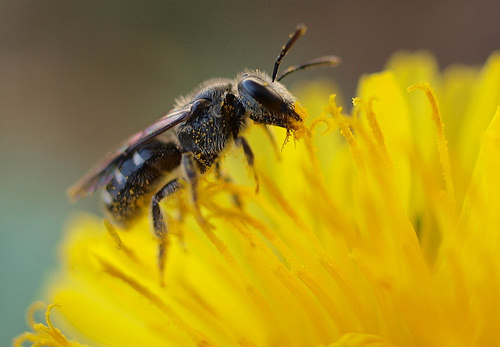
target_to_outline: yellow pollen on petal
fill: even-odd
[[[444,132],[444,124],[440,115],[437,100],[434,92],[428,83],[421,83],[409,87],[407,91],[411,92],[417,89],[422,90],[426,95],[431,106],[433,120],[436,128],[437,138],[443,177],[446,185],[447,192],[449,196],[452,209],[455,204],[455,192],[452,180],[450,159],[448,145]]]
[[[358,97],[353,99],[353,105],[356,106],[361,105],[364,110],[366,114],[370,127],[377,142],[380,147],[385,151],[385,141],[382,132],[378,123],[375,116],[372,105],[375,99],[370,99],[367,103],[362,99]]]
[[[341,115],[342,108],[337,106],[335,102],[335,95],[331,95],[329,99],[328,109],[327,107],[326,111],[330,113],[339,126],[341,133],[345,138],[349,145],[352,154],[354,159],[357,163],[360,168],[362,167],[362,162],[359,155],[357,147],[357,143],[355,138],[350,128],[346,118]]]
[[[33,332],[27,332],[14,339],[13,343],[14,347],[23,346],[24,342],[33,342],[33,345],[40,346],[71,347],[77,347],[82,346],[80,343],[68,340],[61,332],[61,331],[53,326],[50,316],[53,309],[59,306],[54,304],[47,305],[42,302],[34,302],[29,308],[27,314],[28,325],[32,328]],[[46,325],[42,323],[35,323],[34,316],[35,312],[46,307],[45,317]]]

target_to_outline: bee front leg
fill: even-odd
[[[154,233],[158,240],[158,263],[160,280],[160,284],[164,286],[164,273],[166,254],[168,243],[167,235],[168,231],[164,216],[159,204],[163,199],[171,195],[183,186],[175,179],[174,179],[161,188],[152,198],[151,207],[153,226]]]
[[[237,146],[242,147],[244,153],[248,164],[252,170],[254,174],[254,177],[256,184],[255,192],[258,193],[259,189],[259,181],[257,173],[254,164],[254,155],[247,141],[244,137],[238,136],[237,136],[234,141]]]

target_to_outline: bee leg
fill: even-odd
[[[166,254],[168,244],[167,235],[168,231],[164,216],[162,212],[159,204],[162,200],[175,192],[182,187],[180,183],[175,179],[174,179],[161,188],[158,192],[153,195],[151,204],[151,208],[153,224],[154,233],[158,240],[158,263],[160,280],[160,284],[164,286],[164,273]]]
[[[222,180],[227,183],[231,183],[232,181],[231,177],[225,173],[222,172],[220,167],[220,163],[216,161],[215,166],[215,173],[216,179],[221,180]],[[238,208],[242,208],[242,203],[240,198],[237,193],[233,193],[232,196],[232,200],[234,205]]]
[[[189,183],[191,188],[192,201],[194,205],[197,214],[197,218],[201,221],[202,219],[200,211],[198,201],[198,171],[196,167],[196,163],[192,153],[183,153],[181,161],[183,169],[184,169],[185,177]]]
[[[238,146],[242,147],[248,164],[253,171],[256,184],[255,192],[258,193],[259,189],[259,181],[257,173],[255,169],[254,162],[254,155],[247,141],[244,137],[238,136],[235,139],[235,144]]]

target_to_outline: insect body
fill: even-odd
[[[208,80],[189,96],[179,100],[173,110],[150,126],[134,135],[120,148],[110,154],[69,190],[69,196],[74,200],[81,198],[103,187],[103,198],[105,206],[111,217],[117,224],[126,225],[145,210],[151,211],[154,232],[159,242],[159,269],[163,272],[166,247],[167,227],[159,203],[182,187],[184,181],[191,185],[192,198],[196,205],[197,200],[196,192],[198,177],[218,162],[223,151],[233,142],[242,148],[249,166],[253,166],[253,152],[242,134],[250,119],[255,123],[278,126],[293,132],[301,119],[295,110],[295,99],[287,89],[278,81],[289,73],[306,68],[322,65],[336,65],[340,60],[334,56],[321,57],[300,65],[290,67],[276,79],[277,72],[282,59],[297,39],[306,32],[305,26],[299,26],[282,50],[275,63],[272,77],[257,71],[245,72],[233,80],[227,79]]]

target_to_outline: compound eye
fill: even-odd
[[[252,77],[248,77],[241,81],[239,85],[239,89],[249,95],[259,103],[268,109],[275,111],[279,111],[281,108],[283,103],[282,99],[269,85],[262,82]]]

